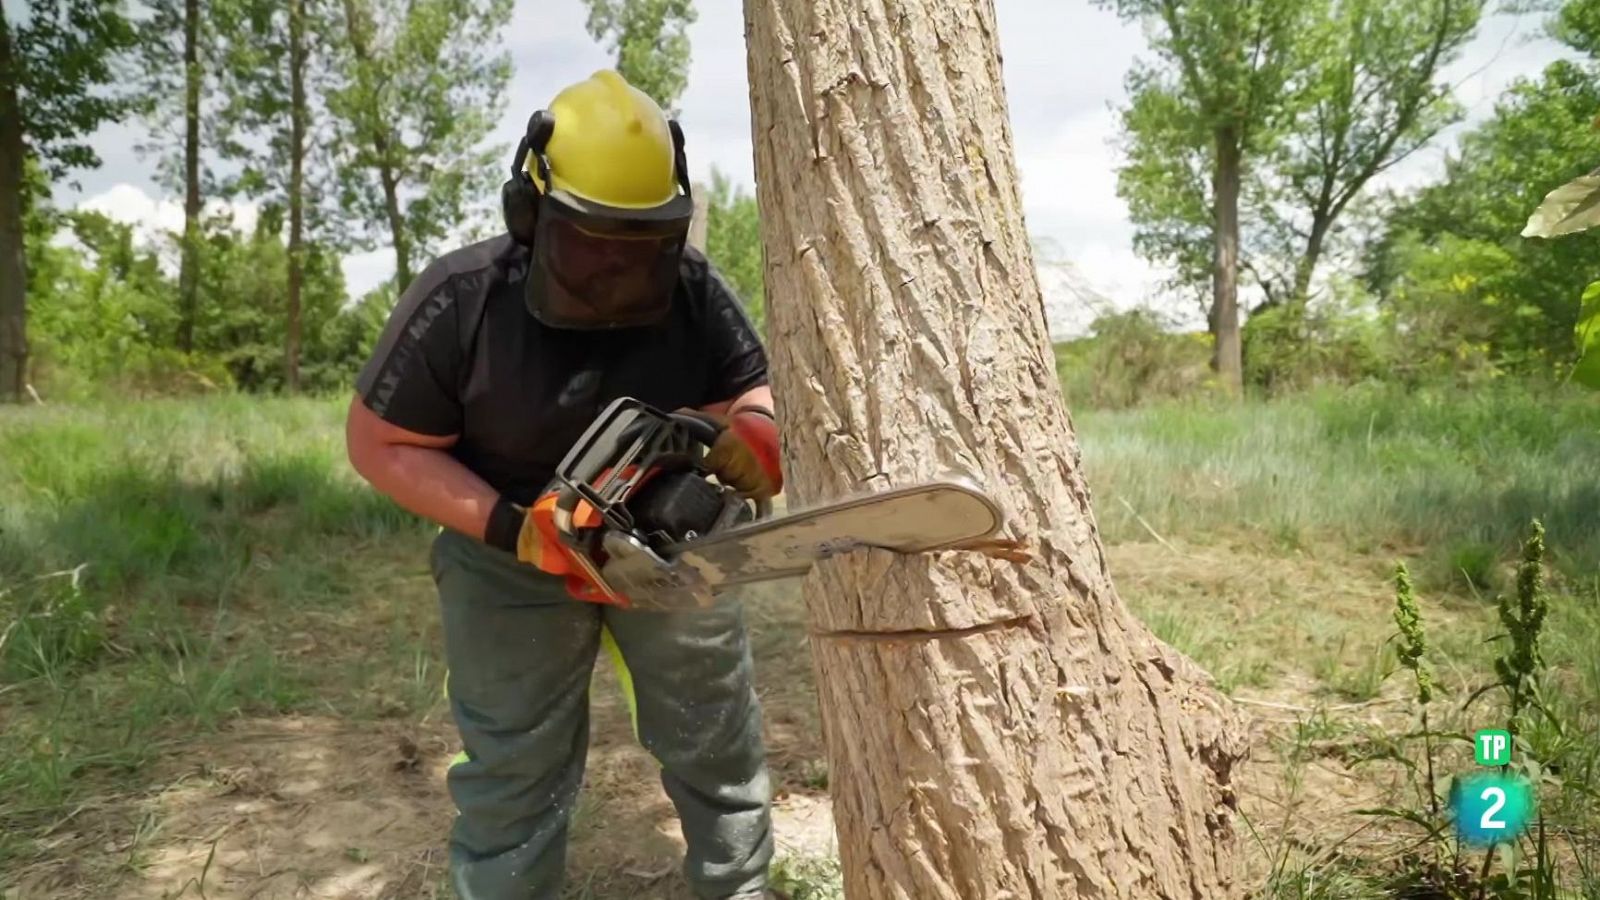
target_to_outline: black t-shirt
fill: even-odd
[[[529,505],[546,488],[555,468],[587,426],[609,401],[627,395],[665,410],[724,402],[767,382],[766,354],[736,295],[700,252],[686,248],[669,316],[657,325],[602,331],[576,331],[548,328],[533,317],[525,307],[523,283],[528,269],[529,251],[505,235],[445,254],[422,272],[402,295],[356,383],[363,403],[384,419],[404,429],[430,435],[461,435],[448,452],[513,501]]]

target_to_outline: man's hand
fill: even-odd
[[[704,461],[706,467],[723,483],[752,499],[768,500],[782,491],[783,482],[779,459],[778,434],[774,418],[762,408],[743,407],[730,417],[701,411],[682,411],[708,422],[718,431]]]
[[[559,552],[539,527],[538,517],[530,510],[501,496],[492,511],[484,535],[485,543],[515,554],[519,561],[558,574],[565,570],[555,564],[554,556]]]

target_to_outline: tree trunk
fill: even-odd
[[[201,208],[199,161],[199,126],[201,75],[198,59],[199,0],[186,0],[184,25],[185,95],[184,116],[185,120],[184,167],[185,193],[184,210],[185,218],[180,268],[180,315],[178,339],[179,349],[186,353],[192,352],[197,311],[199,219]]]
[[[687,239],[688,245],[703,252],[706,250],[708,237],[709,187],[703,184],[693,184],[692,188],[693,194],[693,211]]]
[[[411,253],[404,218],[398,199],[399,165],[391,156],[393,145],[388,134],[385,117],[377,101],[377,85],[366,85],[365,95],[373,104],[364,112],[368,119],[379,176],[385,199],[385,209],[395,256],[397,293],[405,290],[412,280]],[[371,64],[371,51],[367,29],[371,11],[359,8],[355,0],[346,0],[344,6],[350,47],[359,67],[366,68]]]
[[[398,202],[398,179],[393,166],[386,159],[380,166],[380,176],[384,192],[387,215],[391,231],[396,263],[397,294],[406,290],[412,279],[410,249],[403,216]],[[386,154],[387,142],[380,137],[376,142],[380,155]]]
[[[304,35],[303,0],[289,0],[290,65],[291,69],[291,167],[289,188],[290,232],[288,247],[288,295],[286,357],[286,387],[291,393],[299,389],[299,361],[301,342],[301,295],[303,279],[303,247],[304,163],[307,122],[307,104],[304,81],[307,55]]]
[[[1076,442],[1051,359],[1041,296],[1024,223],[998,55],[993,0],[745,0],[754,147],[765,256],[771,351],[790,502],[797,505],[954,474],[982,484],[1004,509],[1010,534],[1027,540],[1035,560],[1023,566],[960,551],[919,557],[858,550],[818,565],[804,584],[847,894],[852,898],[1214,898],[1236,896],[1233,769],[1245,746],[1239,717],[1192,662],[1160,642],[1126,610],[1109,580]]]
[[[1299,310],[1304,310],[1309,300],[1311,285],[1315,270],[1319,262],[1332,221],[1332,217],[1321,211],[1314,211],[1312,224],[1303,253],[1297,264],[1291,302]]]
[[[23,214],[24,151],[21,114],[11,36],[4,10],[0,7],[0,401],[21,402],[24,390],[28,352],[26,336],[26,267]]]
[[[1214,211],[1213,308],[1211,319],[1214,342],[1212,367],[1218,374],[1225,389],[1236,394],[1242,391],[1242,358],[1237,296],[1239,232],[1238,211],[1241,177],[1241,150],[1237,128],[1224,125],[1215,131],[1215,158],[1213,176]]]

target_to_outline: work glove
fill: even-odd
[[[555,548],[551,538],[544,534],[535,515],[527,508],[501,497],[491,512],[484,536],[485,543],[516,555],[520,561],[547,571],[554,571],[559,567],[554,564]]]
[[[742,495],[755,500],[768,500],[782,491],[783,482],[779,459],[779,440],[775,419],[767,410],[756,408],[742,408],[730,417],[699,411],[684,411],[710,424],[716,429],[716,435],[702,463],[720,482],[733,488]]]

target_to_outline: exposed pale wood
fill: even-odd
[[[1246,742],[1241,716],[1193,663],[1159,642],[1126,611],[1109,578],[1071,423],[1060,394],[1023,218],[999,63],[993,0],[746,0],[753,133],[767,267],[768,332],[791,503],[799,505],[951,475],[968,476],[999,500],[1012,535],[1029,543],[1034,561],[1023,565],[960,551],[913,557],[862,551],[818,565],[804,584],[847,891],[851,898],[1214,898],[1236,896],[1233,774]]]

